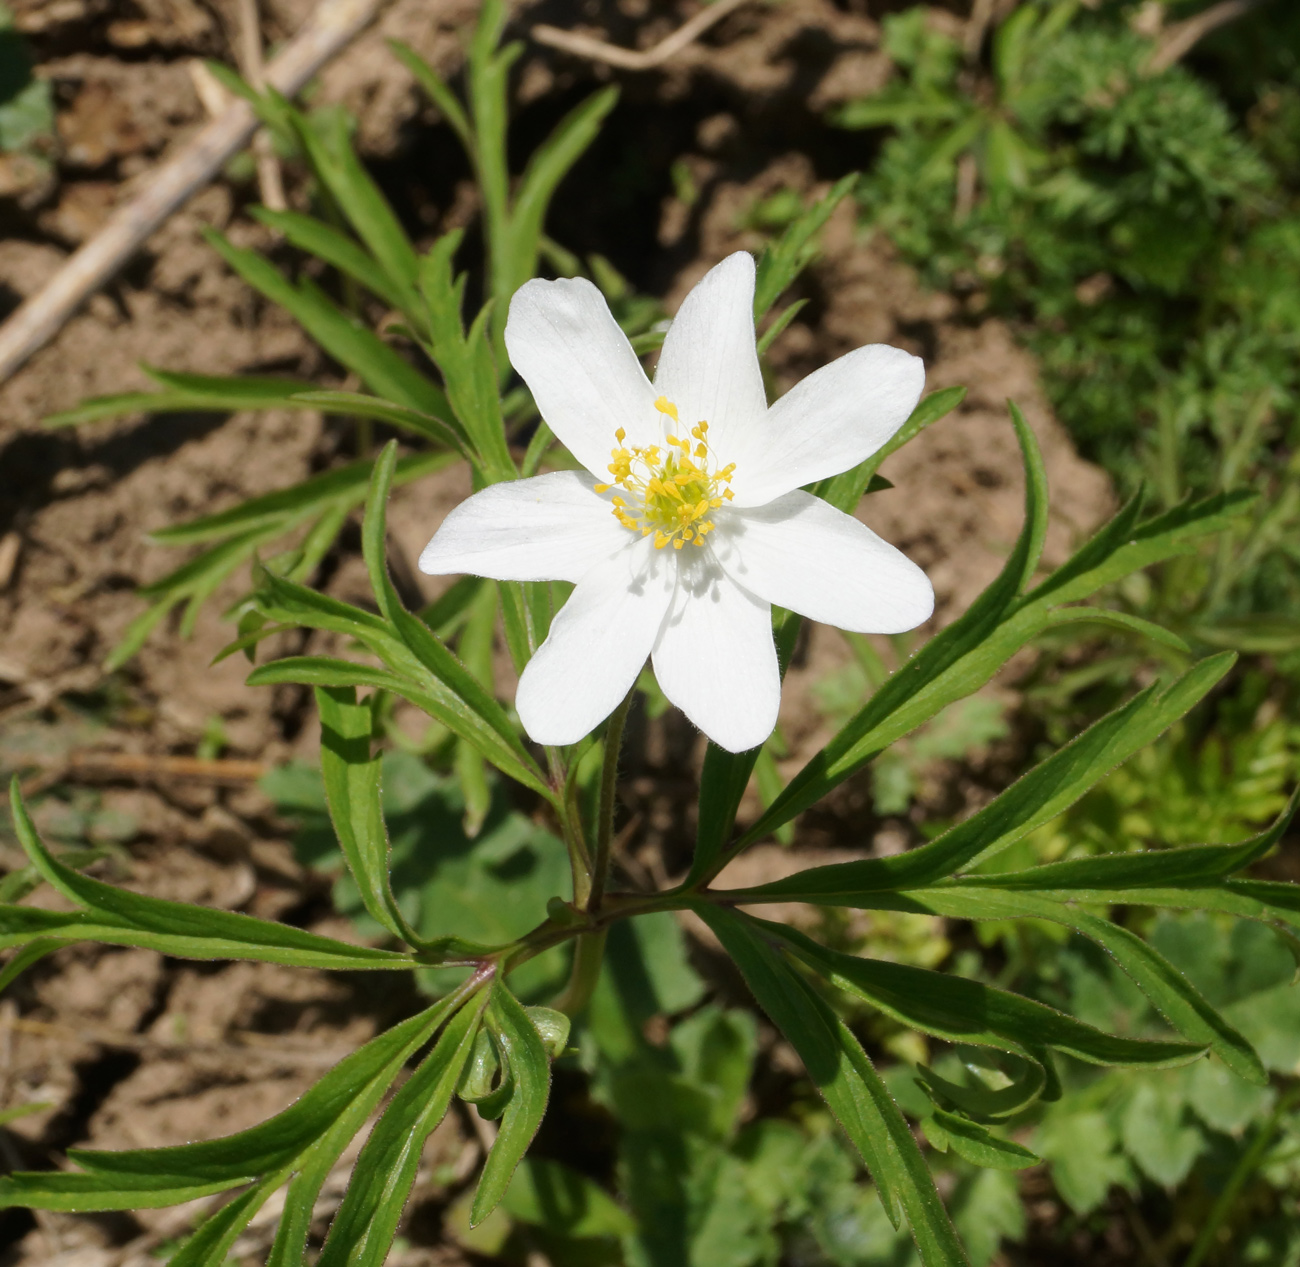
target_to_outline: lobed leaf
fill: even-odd
[[[1206,535],[1219,532],[1247,507],[1253,494],[1226,494],[1183,505],[1138,526],[1140,503],[1136,498],[1073,557],[1027,594],[1017,597],[1034,573],[1046,525],[1046,487],[1036,443],[1018,412],[1012,411],[1027,463],[1026,525],[1003,572],[960,619],[937,635],[871,698],[863,709],[791,781],[783,793],[732,849],[737,849],[762,837],[818,800],[893,742],[958,698],[977,690],[1016,652],[1052,622],[1056,605],[1081,598],[1135,569],[1193,550]],[[716,862],[707,874],[715,874],[722,863]]]
[[[744,901],[765,900],[851,901],[854,895],[885,889],[902,889],[935,882],[958,871],[990,859],[1066,809],[1120,763],[1152,741],[1202,699],[1232,665],[1234,656],[1225,652],[1201,662],[1161,692],[1154,685],[1104,717],[1022,777],[982,809],[924,846],[893,857],[868,859],[810,869],[745,893]]]
[[[922,1155],[902,1115],[854,1036],[771,945],[751,919],[703,902],[692,907],[717,936],[736,963],[758,1002],[800,1055],[815,1085],[867,1164],[887,1212],[896,1227],[905,1213],[925,1267],[960,1267],[969,1263],[940,1199]]]
[[[233,1245],[252,1218],[287,1177],[286,1173],[278,1172],[236,1197],[204,1220],[180,1248],[167,1259],[168,1267],[225,1267]]]
[[[351,874],[368,914],[395,936],[411,945],[420,945],[418,936],[410,929],[392,893],[389,868],[390,846],[381,806],[381,763],[379,754],[370,751],[374,717],[368,704],[357,704],[354,688],[317,687],[315,693],[321,724],[321,769],[330,817]]]
[[[438,417],[448,417],[448,405],[443,391],[369,330],[342,312],[321,290],[307,279],[294,286],[273,265],[255,252],[235,247],[216,231],[206,231],[205,238],[247,283],[287,310],[329,355],[356,374],[377,394],[416,411]]]
[[[813,259],[817,249],[816,238],[835,209],[860,178],[858,173],[850,173],[838,181],[825,196],[800,214],[784,231],[779,239],[765,248],[758,262],[754,304],[755,320],[762,318],[781,294]]]
[[[1300,805],[1300,789],[1296,790],[1282,813],[1269,828],[1249,840],[1233,845],[1206,845],[1097,856],[1045,864],[1017,872],[980,876],[977,883],[1008,888],[1061,891],[1079,889],[1098,891],[1117,889],[1167,888],[1186,885],[1203,885],[1225,879],[1266,855],[1280,841]]]
[[[728,855],[762,837],[813,804],[889,745],[955,700],[976,690],[1038,629],[1034,622],[1024,622],[1008,636],[993,637],[1006,628],[1007,614],[1037,564],[1047,524],[1046,478],[1037,442],[1017,410],[1013,416],[1026,467],[1026,516],[1023,530],[999,577],[985,590],[962,617],[935,636],[907,665],[900,669],[794,778],[773,804],[728,852],[697,869],[709,877],[720,870]]]
[[[291,487],[255,497],[227,510],[155,531],[151,536],[157,543],[172,545],[196,544],[272,527],[279,531],[286,531],[310,515],[337,504],[353,507],[364,501],[373,473],[374,461],[361,460],[311,477]],[[440,453],[407,456],[398,462],[393,477],[394,484],[402,485],[450,465],[455,455]]]
[[[482,1002],[469,1001],[450,1020],[434,1048],[395,1096],[371,1133],[357,1161],[347,1193],[332,1224],[317,1267],[383,1267],[418,1168],[425,1141],[445,1115],[474,1041],[482,1014]]]
[[[408,955],[347,944],[285,925],[241,914],[146,896],[97,881],[63,865],[45,849],[28,814],[16,776],[10,787],[12,813],[18,838],[34,867],[63,895],[88,910],[67,915],[49,911],[34,919],[32,908],[16,907],[0,908],[0,928],[18,929],[34,937],[56,936],[65,941],[90,937],[118,944],[145,945],[186,958],[245,958],[330,969],[391,969],[411,967],[413,961]]]
[[[132,392],[91,398],[70,409],[45,417],[42,426],[56,428],[136,413],[191,412],[231,412],[272,408],[294,408],[293,398],[296,393],[314,388],[315,384],[304,380],[251,376],[211,376],[160,371],[145,365],[144,371],[168,389],[161,392]]]
[[[960,883],[907,891],[897,894],[905,908],[970,920],[1034,918],[1060,923],[1104,948],[1165,1018],[1187,1041],[1207,1047],[1238,1075],[1256,1085],[1265,1085],[1266,1075],[1252,1045],[1211,1006],[1194,986],[1153,948],[1131,931],[1069,904],[1036,894]]]
[[[289,243],[329,264],[359,283],[392,308],[404,310],[409,306],[410,290],[394,284],[383,268],[376,263],[375,258],[348,236],[317,218],[294,211],[255,206],[249,209],[253,218],[282,234]]]
[[[769,937],[783,943],[802,962],[833,985],[860,998],[909,1027],[950,1042],[994,1047],[1037,1062],[1040,1048],[1047,1047],[1094,1065],[1168,1067],[1183,1064],[1204,1052],[1204,1046],[1116,1037],[1034,1000],[952,974],[887,961],[856,957],[824,948],[794,929],[756,920]]]
[[[975,1165],[988,1168],[1016,1170],[1039,1164],[1042,1159],[1030,1150],[1014,1142],[994,1136],[987,1128],[960,1115],[937,1109],[923,1124],[927,1137],[936,1146],[945,1150],[949,1147],[963,1159]]]
[[[508,988],[499,982],[494,983],[485,1019],[514,1085],[513,1093],[504,1111],[499,1132],[490,1152],[472,1201],[470,1216],[471,1226],[476,1226],[486,1219],[502,1200],[518,1165],[541,1124],[549,1096],[551,1072],[547,1051],[538,1030]]]

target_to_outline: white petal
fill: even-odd
[[[762,507],[717,515],[717,530],[709,539],[723,568],[741,585],[770,602],[832,626],[856,632],[895,633],[915,628],[931,616],[935,600],[929,579],[917,565],[857,520],[808,493],[796,490]]]
[[[599,479],[605,480],[616,429],[625,429],[628,444],[651,444],[661,442],[659,416],[652,405],[656,396],[633,349],[614,318],[598,288],[582,278],[551,281],[533,279],[520,288],[512,299],[504,337],[512,365],[529,385],[542,416],[563,444]]]
[[[420,571],[434,575],[460,572],[502,580],[579,580],[596,564],[628,544],[628,531],[613,518],[610,502],[593,490],[594,479],[585,472],[564,471],[488,486],[453,509],[419,557]]]
[[[780,678],[771,625],[770,605],[737,586],[703,550],[699,556],[683,558],[674,602],[653,652],[653,665],[658,684],[670,701],[716,744],[737,753],[759,745],[773,732],[780,703]]]
[[[677,405],[680,421],[688,429],[701,420],[709,422],[709,442],[722,466],[730,462],[746,434],[761,422],[768,409],[756,351],[753,312],[755,269],[753,258],[746,252],[736,252],[711,269],[685,298],[667,333],[654,380],[655,391]]]
[[[918,401],[924,384],[924,367],[921,359],[888,345],[870,345],[854,350],[806,377],[777,402],[733,454],[719,454],[719,461],[738,463],[732,487],[737,506],[758,506],[795,488],[854,467],[880,448],[903,425]]]
[[[525,730],[537,743],[563,746],[581,740],[609,715],[631,688],[655,642],[672,596],[677,569],[646,539],[636,539],[585,575],[554,619],[548,636],[523,670],[515,703]]]

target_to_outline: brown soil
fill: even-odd
[[[39,419],[89,396],[147,386],[137,362],[208,373],[274,372],[343,381],[292,322],[230,275],[199,237],[205,225],[288,258],[242,211],[256,190],[226,179],[202,193],[151,240],[145,253],[0,391],[0,766],[33,780],[38,821],[56,838],[111,846],[107,875],[148,891],[352,935],[330,912],[323,882],[298,868],[270,805],[253,784],[69,772],[73,753],[189,754],[219,730],[225,757],[276,763],[315,744],[300,693],[248,689],[241,658],[208,665],[232,632],[218,614],[244,578],[207,604],[190,639],[163,627],[125,671],[106,676],[101,663],[142,606],[133,591],[181,561],[146,539],[150,531],[291,483],[347,454],[349,435],[311,415],[170,416],[49,433]],[[143,951],[83,947],[64,950],[24,976],[0,1006],[0,1108],[39,1101],[49,1107],[13,1123],[0,1139],[10,1166],[55,1166],[71,1144],[133,1148],[231,1132],[292,1101],[325,1065],[412,1005],[399,988],[268,966],[183,964]],[[553,230],[568,248],[600,251],[671,310],[702,271],[730,250],[761,243],[739,225],[754,199],[786,187],[813,194],[858,162],[844,138],[818,126],[826,106],[876,87],[886,73],[874,22],[821,0],[742,8],[662,72],[629,77],[607,134],[561,193]],[[938,621],[952,620],[997,570],[1020,525],[1022,477],[1004,398],[1019,402],[1043,444],[1055,501],[1046,557],[1054,563],[1111,508],[1106,479],[1076,456],[1046,405],[1031,361],[1003,326],[923,289],[881,240],[861,235],[845,205],[829,225],[823,256],[799,287],[813,302],[777,342],[771,356],[782,389],[840,352],[869,341],[895,342],[926,357],[930,386],[968,385],[966,404],[888,463],[896,488],[866,502],[862,517],[928,569],[939,596]],[[229,58],[234,4],[191,0],[10,0],[60,103],[56,169],[0,200],[0,313],[41,284],[148,168],[203,121],[190,64],[195,57]],[[398,0],[381,23],[321,77],[318,99],[346,102],[360,117],[359,141],[417,235],[468,217],[464,164],[381,41],[399,36],[451,73],[474,0]],[[192,1208],[124,1216],[3,1215],[4,1262],[83,1267],[142,1263],[197,1216]],[[677,718],[640,730],[626,801],[642,817],[635,852],[652,871],[681,857],[689,837],[672,799],[646,800],[665,780],[688,794],[699,747]],[[461,1261],[439,1231],[437,1212],[472,1173],[480,1145],[454,1116],[432,1139],[414,1198],[423,1215],[394,1264]],[[608,72],[531,45],[519,71],[520,141],[528,144]],[[837,633],[816,629],[792,669],[782,719],[795,764],[828,734],[806,688],[848,658]],[[401,489],[390,514],[395,552],[409,561],[467,487],[456,473]],[[609,39],[646,46],[676,26],[688,7],[625,0],[600,9]],[[323,574],[332,593],[366,602],[364,575],[349,537]],[[283,39],[311,7],[307,0],[264,2],[266,39]],[[520,35],[534,19],[581,26],[598,10],[554,1],[519,13]],[[273,1225],[262,1218],[236,1248],[241,1261],[260,1261]],[[592,203],[593,182],[612,170],[627,189],[606,208]],[[677,159],[698,192],[688,203],[675,195],[668,167]],[[343,1188],[344,1165],[318,1210],[323,1227]],[[15,842],[0,835],[5,867],[20,865]]]

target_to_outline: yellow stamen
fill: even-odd
[[[655,549],[663,549],[671,542],[674,549],[681,549],[686,542],[702,547],[705,537],[716,525],[706,516],[733,498],[729,486],[736,464],[715,470],[708,441],[708,422],[700,419],[686,434],[667,434],[662,445],[622,447],[627,434],[621,427],[614,433],[619,446],[611,451],[612,462],[608,467],[614,482],[595,486],[599,493],[616,486],[630,497],[616,496],[611,499],[614,515],[623,526],[645,537],[653,534]],[[679,423],[678,409],[664,396],[656,400],[655,409],[674,425]]]

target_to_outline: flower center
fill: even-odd
[[[705,537],[715,526],[708,513],[734,498],[729,486],[736,464],[717,469],[707,439],[708,423],[700,420],[690,432],[690,438],[668,435],[663,449],[656,445],[624,447],[626,433],[621,427],[614,433],[619,447],[611,450],[613,483],[594,486],[601,494],[616,485],[629,495],[613,497],[613,514],[625,528],[645,536],[654,533],[654,547],[680,549],[688,542],[703,547]],[[676,426],[679,422],[677,407],[661,395],[654,406]]]

